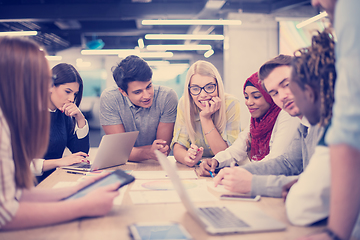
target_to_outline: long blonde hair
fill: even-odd
[[[224,87],[222,79],[218,71],[215,66],[211,63],[206,61],[199,60],[192,65],[187,72],[183,96],[180,102],[183,101],[184,110],[184,116],[187,129],[191,142],[195,142],[195,134],[196,136],[195,127],[195,115],[199,113],[199,109],[194,102],[190,94],[188,89],[191,79],[193,75],[198,74],[202,76],[208,76],[214,78],[217,83],[217,87],[218,95],[221,100],[221,106],[219,110],[213,114],[212,118],[216,128],[220,134],[224,132],[226,125],[226,111],[225,98]]]
[[[34,178],[30,170],[30,165],[33,159],[42,157],[47,148],[49,137],[50,118],[47,105],[48,104],[50,81],[50,69],[44,53],[35,42],[24,38],[0,38],[0,107],[6,120],[10,130],[12,151],[15,168],[15,177],[16,185],[21,188],[28,188],[32,187]]]

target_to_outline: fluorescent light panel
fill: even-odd
[[[214,53],[213,49],[212,49],[208,50],[208,51],[204,53],[204,57],[207,58],[208,58],[214,54]]]
[[[128,55],[134,54],[134,55],[140,52],[139,50],[131,49],[104,49],[92,50],[84,49],[86,50],[81,50],[81,54],[84,55],[117,55],[121,54]]]
[[[313,17],[301,22],[295,26],[298,28],[299,29],[305,26],[318,20],[327,16],[328,16],[328,15],[325,11]]]
[[[138,45],[140,49],[142,49],[146,46],[144,46],[144,42],[142,38],[139,38],[138,41]]]
[[[142,25],[241,25],[241,20],[224,20],[220,19],[218,20],[200,19],[180,20],[164,20],[158,19],[160,20],[142,20]]]
[[[44,56],[46,57],[48,61],[61,61],[62,60],[62,56]]]
[[[36,31],[9,31],[7,32],[0,32],[0,36],[33,36],[37,35],[38,32]]]
[[[211,45],[207,45],[203,44],[205,45],[147,45],[147,50],[170,50],[185,51],[189,51],[204,50],[208,50],[212,48]]]
[[[222,40],[224,39],[224,35],[208,35],[190,34],[146,34],[145,37],[145,39],[152,40]]]
[[[136,55],[142,58],[169,58],[173,57],[173,53],[171,52],[139,52],[132,55]],[[118,56],[119,58],[123,58],[129,55],[123,54],[119,54]]]

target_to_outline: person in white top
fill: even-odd
[[[75,186],[55,189],[43,189],[34,187],[34,177],[30,169],[33,159],[42,157],[47,149],[49,137],[50,119],[48,108],[49,89],[51,76],[48,62],[45,57],[46,51],[41,49],[39,45],[29,39],[0,37],[0,230],[7,230],[22,229],[55,224],[82,217],[100,216],[104,215],[112,209],[114,199],[118,194],[119,183],[98,189],[80,198],[69,201],[60,201],[103,176],[92,178]],[[16,101],[16,107],[13,106]]]
[[[244,90],[245,102],[251,114],[251,121],[250,126],[240,133],[234,144],[225,150],[218,153],[211,159],[203,159],[200,165],[200,174],[206,176],[215,170],[215,167],[224,168],[222,167],[230,166],[234,159],[239,166],[249,161],[265,161],[280,155],[284,153],[291,142],[299,125],[299,119],[291,117],[288,113],[280,109],[273,101],[271,97],[262,87],[258,78],[258,72],[247,79],[244,85]]]
[[[334,101],[334,88],[336,79],[335,62],[334,41],[329,30],[326,30],[320,34],[313,36],[312,41],[312,46],[298,51],[292,63],[292,71],[290,84],[290,88],[293,93],[296,104],[312,126],[318,124],[325,127],[323,135],[315,149],[307,167],[300,175],[297,181],[291,182],[284,187],[283,192],[283,197],[286,198],[286,211],[290,222],[295,225],[306,226],[321,220],[327,217],[329,213],[330,193],[330,159],[329,148],[325,143],[324,138],[332,116],[332,108]]]

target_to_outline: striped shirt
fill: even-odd
[[[22,191],[17,188],[15,180],[15,167],[13,159],[9,126],[8,125],[1,109],[0,110],[0,229],[14,218],[19,207],[18,199],[20,198]]]

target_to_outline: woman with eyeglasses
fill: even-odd
[[[233,145],[224,151],[220,152],[211,159],[203,159],[200,168],[200,175],[209,175],[209,171],[213,171],[217,167],[221,168],[231,166],[234,160],[238,165],[242,165],[251,161],[263,161],[274,158],[283,154],[287,149],[293,138],[299,124],[299,119],[291,116],[286,112],[281,110],[273,101],[270,95],[264,90],[259,81],[257,72],[249,77],[246,81],[243,88],[243,92],[245,99],[245,103],[251,115],[250,124],[245,130],[240,133]]]
[[[49,109],[51,117],[49,147],[43,159],[37,159],[34,161],[35,165],[32,169],[33,173],[38,176],[38,181],[40,182],[53,172],[56,167],[66,166],[81,162],[88,162],[87,158],[89,149],[89,129],[88,124],[84,116],[78,107],[79,107],[82,98],[83,86],[83,81],[76,69],[72,65],[65,63],[60,63],[52,68],[53,79],[53,83],[50,89],[49,105]],[[63,158],[63,154],[66,147],[73,153]]]
[[[183,95],[179,101],[173,139],[171,144],[174,156],[177,161],[192,167],[198,163],[202,157],[211,157],[219,152],[224,150],[235,141],[240,131],[240,102],[234,97],[225,93],[223,83],[220,74],[214,65],[206,61],[196,61],[189,69],[186,78],[185,86]]]

